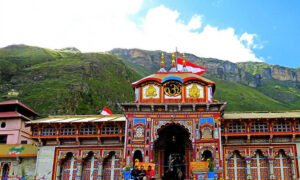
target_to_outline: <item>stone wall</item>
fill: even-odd
[[[36,167],[36,173],[37,179],[41,178],[42,179],[51,179],[52,177],[52,171],[54,159],[55,151],[55,146],[42,146],[44,147],[40,147],[39,151],[38,151]]]

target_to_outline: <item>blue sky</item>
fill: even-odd
[[[236,30],[237,34],[241,34],[246,31],[246,32],[257,34],[257,43],[263,46],[263,48],[254,50],[255,54],[264,58],[264,61],[271,64],[277,64],[290,67],[300,67],[300,1],[294,0],[287,1],[277,0],[270,1],[268,0],[250,0],[246,1],[236,0],[191,0],[187,1],[169,0],[163,1],[152,1],[144,6],[153,7],[163,4],[171,8],[176,9],[182,14],[182,18],[187,21],[194,14],[198,14],[202,15],[203,24],[208,24],[222,28],[232,27]]]
[[[113,0],[107,1],[91,0],[87,1],[83,0],[0,0],[0,48],[12,44],[25,44],[56,49],[73,46],[85,52],[94,51],[107,51],[113,48],[138,48],[152,50],[163,50],[171,53],[177,46],[179,51],[191,53],[203,57],[212,57],[234,62],[255,61],[261,61],[271,64],[277,64],[289,67],[300,67],[300,50],[298,45],[300,28],[300,1],[284,1],[250,0],[246,1],[230,0],[140,0]]]

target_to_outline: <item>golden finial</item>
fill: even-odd
[[[175,67],[176,66],[175,61],[175,55],[176,57],[175,53],[172,53],[172,67]]]
[[[163,52],[161,55],[161,68],[164,68],[165,60]]]
[[[183,67],[187,66],[186,65],[186,57],[184,53],[182,54],[183,58]]]

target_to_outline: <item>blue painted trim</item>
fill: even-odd
[[[200,118],[199,120],[199,124],[202,125],[202,124],[209,123],[209,124],[214,125],[214,118],[210,117],[212,118]]]
[[[139,123],[144,124],[145,126],[146,122],[146,118],[134,118],[134,120],[133,124],[135,125]]]
[[[169,76],[165,78],[162,80],[162,84],[163,83],[167,81],[172,80],[181,81],[179,82],[183,83],[183,79],[179,77],[175,76]]]

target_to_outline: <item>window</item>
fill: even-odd
[[[112,124],[108,124],[103,126],[102,127],[102,131],[101,129],[102,134],[119,134],[119,129],[117,125]]]
[[[298,119],[296,122],[296,131],[300,131],[300,121]]]
[[[268,132],[268,126],[266,122],[254,122],[253,124],[252,122],[251,131],[252,132]]]
[[[5,128],[6,126],[6,122],[1,122],[1,128]]]
[[[37,127],[36,127],[32,129],[32,135],[34,136],[38,136],[38,131],[39,131]]]
[[[70,125],[66,125],[66,126],[61,127],[60,132],[61,135],[75,135],[76,134],[76,130],[75,127]]]
[[[232,133],[245,132],[245,125],[243,123],[239,122],[231,122],[233,123],[229,123],[228,130],[229,133]]]
[[[0,135],[0,144],[6,144],[7,142],[7,135]]]
[[[21,144],[27,144],[27,140],[21,140]]]
[[[56,128],[51,126],[46,126],[48,127],[43,128],[42,133],[43,136],[52,136],[56,135]]]
[[[97,134],[97,130],[95,125],[89,124],[87,124],[83,126],[80,128],[80,134],[90,135],[93,134]]]
[[[291,131],[291,126],[289,122],[283,121],[278,121],[274,123],[273,126],[273,131],[276,132],[287,132]]]
[[[144,136],[144,128],[140,126],[139,126],[135,128],[135,136],[133,137],[138,138],[143,138]]]

